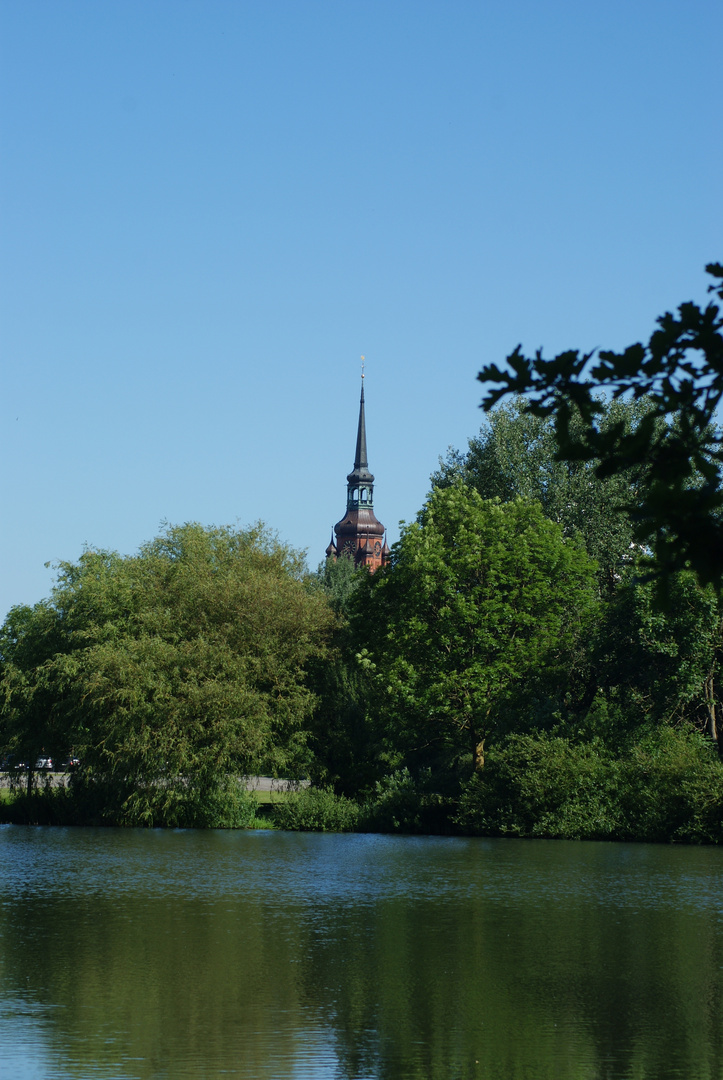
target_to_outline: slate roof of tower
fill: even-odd
[[[357,437],[354,466],[353,471],[346,477],[349,483],[359,480],[373,482],[374,478],[368,467],[365,419],[364,385],[362,381]]]

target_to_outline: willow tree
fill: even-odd
[[[127,823],[200,824],[224,820],[223,805],[232,807],[238,776],[263,768],[276,772],[292,770],[303,757],[306,725],[314,700],[306,684],[306,665],[325,651],[334,618],[327,601],[306,588],[303,559],[262,528],[238,530],[190,525],[170,527],[131,558],[88,549],[76,563],[63,563],[50,600],[35,608],[12,612],[3,636],[3,742],[7,751],[31,751],[33,739],[46,741],[49,723],[55,747],[72,747],[81,764],[72,781],[91,798],[98,816]],[[38,726],[39,703],[46,719]]]

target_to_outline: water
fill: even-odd
[[[135,1080],[233,1077],[276,1080],[648,1080],[723,1080],[723,850],[537,841],[249,833],[27,828],[0,826],[0,1074],[14,1080]]]

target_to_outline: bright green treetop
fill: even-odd
[[[539,504],[519,499],[503,505],[499,500],[483,500],[477,492],[460,482],[432,492],[419,522],[406,526],[394,550],[391,566],[376,573],[362,590],[354,622],[361,645],[360,662],[377,689],[379,706],[389,717],[390,738],[406,750],[408,761],[471,759],[476,769],[482,767],[484,738],[497,731],[515,727],[517,710],[535,691],[548,694],[563,687],[574,661],[576,645],[596,602],[595,565],[574,538],[565,539],[560,528],[545,518]]]
[[[554,420],[530,412],[525,399],[517,397],[488,413],[479,435],[470,440],[465,455],[452,450],[431,479],[434,486],[449,486],[457,477],[476,489],[483,498],[498,497],[505,502],[521,497],[538,501],[547,517],[561,526],[566,537],[579,534],[588,553],[598,564],[601,587],[607,592],[612,590],[631,557],[634,538],[634,527],[630,515],[622,509],[640,494],[645,475],[644,467],[634,464],[614,475],[600,477],[597,473],[598,460],[559,460]],[[634,431],[647,413],[647,402],[601,401],[599,423],[602,430]],[[576,437],[582,437],[585,426],[577,413],[569,422]]]

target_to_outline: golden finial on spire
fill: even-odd
[[[361,358],[361,378],[364,379],[365,375],[364,373],[365,359],[364,355],[362,355]]]

